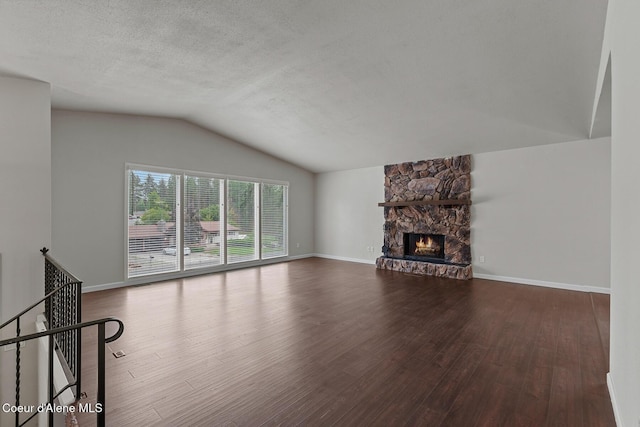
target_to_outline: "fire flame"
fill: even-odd
[[[416,247],[414,253],[420,255],[429,254],[437,252],[437,248],[434,247],[434,243],[431,237],[427,237],[427,241],[425,242],[423,237],[421,237],[419,241],[416,242]]]

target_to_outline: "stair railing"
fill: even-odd
[[[44,247],[41,251],[45,259],[45,268],[44,277],[45,287],[44,291],[45,295],[44,301],[45,305],[44,315],[47,321],[47,329],[54,329],[81,323],[81,306],[82,282],[64,268],[48,255],[48,249]],[[81,380],[81,363],[80,350],[82,346],[80,329],[76,329],[55,335],[56,344],[64,359],[71,374],[77,384],[75,393],[76,398],[80,398]]]
[[[21,407],[21,343],[48,336],[48,400],[49,408],[53,408],[54,402],[66,389],[72,389],[76,402],[82,396],[81,368],[81,329],[98,325],[98,383],[96,413],[98,427],[105,426],[105,344],[118,339],[124,331],[124,324],[119,319],[110,317],[81,323],[81,282],[63,268],[47,254],[48,249],[44,247],[41,251],[45,258],[45,296],[1,325],[0,330],[14,322],[16,323],[16,337],[0,341],[0,347],[16,345],[16,373],[15,406]],[[21,336],[21,320],[24,315],[42,304],[45,303],[45,317],[47,321],[47,330],[31,334]],[[67,385],[55,394],[53,361],[54,355],[60,355],[65,363],[65,370],[70,377]],[[15,412],[15,426],[20,427],[25,425],[40,412],[35,411],[25,420],[20,422],[20,412]],[[107,338],[105,332],[105,325],[110,322],[115,322],[119,325],[116,333]],[[54,411],[48,411],[48,425],[53,426]]]

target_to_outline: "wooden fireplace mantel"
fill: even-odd
[[[447,199],[443,200],[430,200],[408,201],[386,202],[382,202],[378,203],[378,206],[383,207],[397,207],[412,206],[435,205],[445,206],[462,205],[471,205],[472,201],[469,199]]]

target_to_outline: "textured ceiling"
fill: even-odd
[[[268,1],[86,0],[0,0],[0,73],[43,80],[52,83],[54,107],[61,108],[180,117],[316,172],[354,168],[458,154],[475,153],[588,138],[605,23],[606,2],[599,0],[465,0]]]

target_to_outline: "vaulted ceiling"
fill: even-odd
[[[466,153],[476,153],[589,138],[607,6],[603,0],[398,0],[274,0],[270,1],[86,0],[0,0],[0,73],[51,82],[53,107],[59,108],[165,116],[183,118],[315,172],[355,168]],[[607,123],[599,119],[597,132],[606,134]]]

